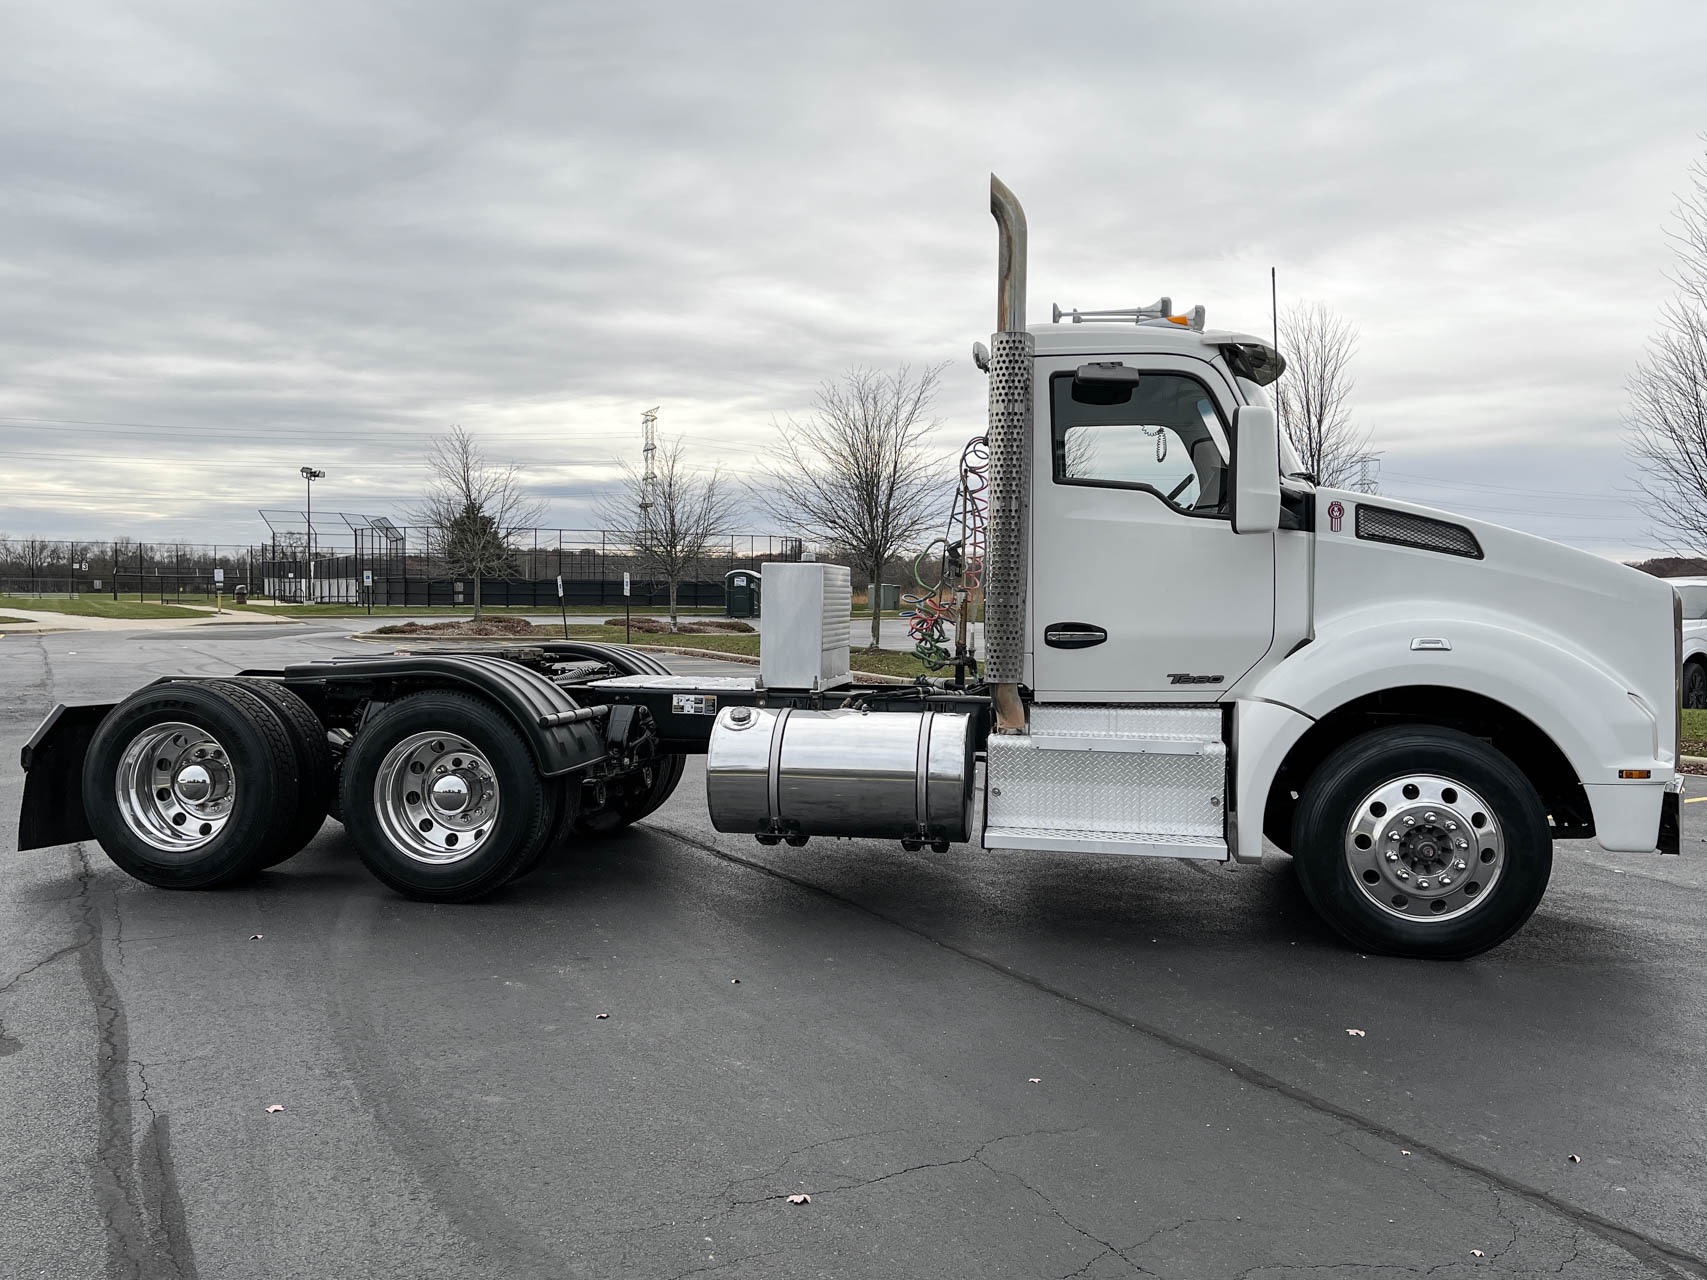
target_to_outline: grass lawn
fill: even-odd
[[[370,612],[363,606],[346,604],[276,605],[269,602],[252,602],[238,607],[227,597],[224,607],[229,611],[253,612],[280,617],[365,617]],[[471,618],[473,613],[470,606],[415,606],[388,605],[373,607],[372,616],[391,616],[409,618]],[[534,606],[483,606],[483,612],[497,616],[524,616],[538,619],[560,614],[558,607],[553,603]],[[614,604],[568,606],[567,613],[572,618],[620,616],[623,604],[619,601]],[[678,607],[678,615],[685,617],[722,617],[722,606],[690,608]],[[635,606],[634,616],[667,616],[668,608]],[[869,628],[869,613],[856,610],[853,614],[856,641],[861,620]],[[897,618],[901,616],[897,611],[885,611],[884,618]]]
[[[636,648],[667,646],[744,655],[757,657],[761,638],[756,634],[685,634],[662,636],[634,632],[632,643]],[[855,648],[851,655],[851,665],[854,671],[908,677],[929,674],[949,674],[948,671],[929,673],[911,653],[884,651],[873,652]],[[571,622],[568,639],[582,639],[624,644],[624,630],[621,626],[579,625]],[[535,639],[542,641],[564,638],[561,628],[539,625]],[[422,637],[401,635],[389,638],[403,646]],[[448,636],[444,642],[455,643]]]
[[[1683,713],[1681,750],[1682,754],[1707,756],[1707,709],[1691,709],[1685,708]]]
[[[0,616],[0,625],[9,624],[27,624],[32,620],[14,617]]]
[[[369,616],[366,606],[332,603],[295,605],[253,601],[237,607],[228,598],[225,608],[282,617],[352,617]],[[372,608],[373,616],[472,618],[471,606],[417,606],[385,605]],[[483,612],[497,616],[522,616],[541,617],[560,613],[554,602],[535,606],[507,606],[483,605]],[[597,616],[602,618],[620,614],[622,606],[620,601],[613,605],[568,606],[569,617]],[[678,616],[722,616],[722,606],[698,608],[678,607]],[[667,614],[667,609],[637,608],[635,614]]]
[[[40,598],[0,595],[0,608],[59,613],[76,616],[127,619],[155,619],[200,616],[199,611],[169,605],[121,599],[116,601],[106,596],[83,596],[76,598]]]

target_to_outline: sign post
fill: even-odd
[[[216,567],[213,571],[213,577],[216,590],[216,614],[222,613],[222,597],[224,581],[224,568]]]
[[[569,636],[567,624],[564,584],[562,574],[557,574],[556,579],[556,590],[560,605],[560,610],[564,639],[568,640]]]
[[[625,607],[625,643],[631,643],[631,577],[628,571],[623,572],[623,592]]]
[[[372,613],[372,605],[373,571],[369,569],[363,569],[363,586],[366,599],[366,611],[369,617]]]

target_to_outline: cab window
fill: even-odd
[[[1197,513],[1223,512],[1225,463],[1210,426],[1221,421],[1206,386],[1189,376],[1163,372],[1143,372],[1136,385],[1083,384],[1071,373],[1057,374],[1051,381],[1054,481],[1064,484],[1146,489],[1180,510]]]

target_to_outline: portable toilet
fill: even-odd
[[[731,618],[753,618],[760,616],[761,577],[755,569],[736,569],[725,573],[725,616]]]

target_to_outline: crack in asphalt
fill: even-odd
[[[1666,1277],[1692,1276],[1707,1280],[1707,1259],[1623,1225],[1549,1192],[1422,1140],[1280,1078],[1228,1053],[1086,998],[1016,966],[933,935],[923,929],[822,886],[734,853],[655,821],[648,828],[691,849],[775,879],[900,930],[992,972],[1074,1006],[1188,1056],[1229,1071],[1245,1083],[1337,1120],[1394,1146],[1406,1148],[1556,1214]]]
[[[149,1159],[139,1170],[135,1150],[135,1121],[130,1073],[133,1062],[124,1005],[102,956],[105,930],[101,909],[90,892],[95,875],[83,843],[71,846],[78,909],[76,922],[83,936],[76,949],[85,986],[96,1015],[97,1058],[95,1064],[98,1129],[93,1171],[96,1197],[105,1232],[107,1248],[107,1275],[113,1280],[195,1280],[196,1272],[185,1225],[182,1202],[171,1164],[165,1118],[146,1097],[146,1077],[141,1101],[151,1120],[143,1144]],[[151,1199],[158,1209],[152,1222],[146,1206]]]
[[[1113,1255],[1121,1258],[1136,1276],[1153,1275],[1127,1255],[1132,1246],[1124,1248],[1098,1236],[1067,1216],[1051,1198],[1016,1170],[1001,1167],[984,1158],[987,1151],[1002,1144],[1042,1136],[1068,1136],[1084,1132],[1093,1126],[1082,1125],[1069,1128],[1036,1129],[984,1139],[967,1155],[951,1159],[924,1162],[834,1186],[815,1186],[809,1194],[820,1199],[860,1190],[925,1171],[977,1164],[1000,1178],[1009,1178],[1038,1199],[1064,1226],[1100,1247],[1100,1251],[1062,1280],[1082,1275],[1100,1259]],[[725,1195],[736,1186],[775,1176],[800,1153],[895,1130],[881,1130],[818,1141],[790,1152],[770,1170],[726,1184]],[[756,1199],[728,1199],[724,1210],[700,1219],[706,1225],[745,1208],[772,1205],[790,1193],[776,1192]],[[753,1260],[754,1254],[680,1274],[684,1276]],[[656,1226],[629,1230],[633,1231],[654,1230]]]
[[[56,950],[47,956],[15,974],[11,979],[0,985],[0,995],[8,992],[20,982],[46,966],[82,948],[87,945],[87,939],[80,939]]]
[[[819,1140],[790,1151],[769,1168],[747,1176],[730,1180],[724,1184],[723,1198],[728,1199],[737,1187],[743,1184],[762,1181],[776,1176],[797,1157],[810,1151],[864,1138],[883,1136],[904,1131],[891,1128],[865,1131]]]

